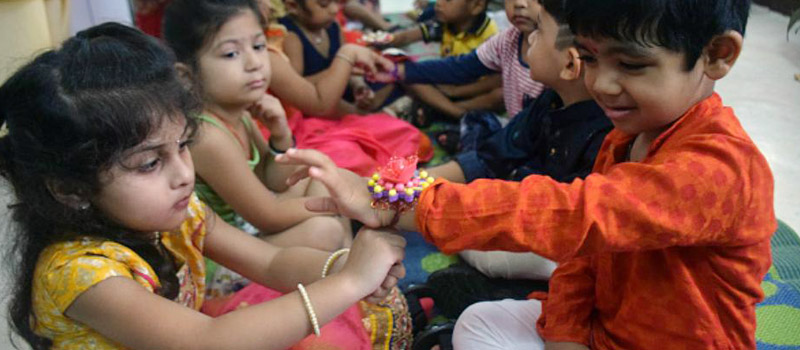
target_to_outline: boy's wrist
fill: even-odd
[[[405,63],[400,62],[402,63],[396,63],[395,69],[396,68],[395,78],[399,81],[404,81],[406,77],[406,74]]]

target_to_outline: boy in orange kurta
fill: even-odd
[[[447,254],[465,249],[530,251],[560,262],[550,282],[549,294],[513,307],[485,307],[482,302],[464,311],[453,334],[455,348],[506,349],[755,349],[755,305],[763,298],[760,283],[770,264],[770,237],[776,226],[773,208],[773,181],[767,162],[714,90],[714,82],[727,74],[740,54],[750,2],[741,0],[566,0],[566,12],[584,64],[586,86],[615,126],[602,145],[591,176],[565,185],[546,177],[533,175],[520,182],[477,180],[466,186],[439,180],[422,193],[416,209],[400,214],[399,227],[418,231]],[[311,208],[337,211],[374,227],[392,223],[395,212],[370,209],[370,198],[361,181],[335,169],[332,163],[312,151],[294,150],[283,158],[312,165],[307,174],[327,184],[333,197],[307,204]],[[538,315],[538,322],[495,324],[493,320],[529,319],[530,314]],[[551,13],[563,0],[542,0],[544,9]]]

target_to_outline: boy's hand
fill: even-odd
[[[401,64],[392,62],[389,70],[373,73],[369,73],[364,76],[365,80],[370,82],[377,83],[384,83],[388,84],[397,82],[397,81],[401,80],[398,74]]]
[[[306,207],[309,211],[318,212],[333,212],[361,222],[368,227],[378,228],[382,226],[382,221],[378,211],[371,207],[372,198],[367,188],[367,180],[345,169],[338,168],[328,156],[318,151],[305,149],[290,149],[285,153],[275,158],[278,163],[298,165],[304,166],[288,178],[286,183],[290,186],[307,177],[315,179],[324,184],[330,193],[330,197],[322,198],[312,198],[306,201]]]
[[[270,138],[275,146],[280,147],[288,140],[288,144],[285,149],[293,146],[291,138],[292,133],[289,127],[285,112],[279,100],[271,95],[265,93],[260,100],[251,105],[248,109],[252,117],[262,122],[270,131]]]

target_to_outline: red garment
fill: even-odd
[[[137,27],[145,33],[158,38],[162,38],[162,21],[166,7],[171,0],[160,0],[156,2],[144,5],[136,11],[134,20]]]
[[[394,155],[403,157],[417,153],[424,162],[432,158],[432,151],[425,155],[419,153],[423,134],[410,124],[387,114],[373,114],[363,116],[357,115],[347,115],[338,119],[329,119],[295,115],[290,122],[291,129],[296,138],[298,147],[315,149],[329,156],[338,166],[352,171],[363,176],[368,176],[375,172],[377,167],[388,162],[389,158]]]
[[[439,181],[422,193],[415,218],[423,234],[447,254],[465,249],[531,251],[561,263],[550,280],[550,293],[543,301],[543,313],[537,325],[539,333],[545,340],[579,342],[600,349],[755,349],[755,306],[763,297],[760,284],[771,263],[769,239],[776,226],[773,208],[773,181],[767,162],[744,131],[730,108],[724,107],[716,94],[693,106],[652,144],[642,162],[624,162],[633,137],[614,130],[607,136],[591,175],[567,185],[535,174],[519,182],[480,179],[466,186]]]

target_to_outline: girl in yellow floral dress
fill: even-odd
[[[398,236],[379,230],[361,230],[348,253],[334,255],[309,248],[279,248],[228,226],[193,195],[194,173],[189,147],[197,125],[185,116],[197,111],[198,103],[180,84],[173,71],[174,59],[157,41],[132,28],[110,23],[88,29],[67,41],[61,49],[42,54],[22,68],[0,88],[0,126],[5,124],[9,133],[0,139],[0,173],[11,182],[18,200],[12,207],[18,231],[14,246],[16,281],[10,313],[15,331],[35,349],[284,349],[318,330],[362,298],[382,298],[404,273],[401,262],[405,242]],[[207,256],[253,281],[287,293],[279,298],[214,318],[199,313],[205,289],[203,256]],[[320,279],[322,269],[329,271],[329,277]]]

